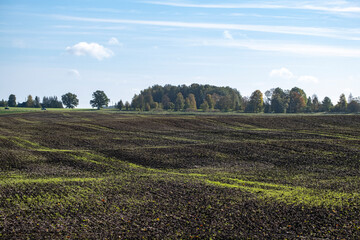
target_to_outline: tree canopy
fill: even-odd
[[[76,94],[74,94],[69,92],[63,95],[62,96],[62,102],[66,107],[67,108],[75,108],[79,103],[79,101]]]
[[[99,109],[105,106],[107,107],[110,100],[104,92],[105,91],[97,90],[92,95],[93,99],[91,100],[90,101],[91,106],[96,108]]]
[[[9,97],[8,102],[8,106],[11,107],[15,107],[17,105],[16,102],[16,96],[13,94],[12,93]]]
[[[134,96],[132,100],[132,104],[133,109],[144,110],[147,105],[152,109],[159,108],[169,110],[175,109],[175,111],[200,109],[205,100],[209,106],[209,110],[236,110],[240,109],[242,97],[238,91],[229,87],[218,87],[210,85],[191,84],[190,86],[184,85],[175,86],[171,85],[159,86],[161,85],[155,85],[140,92],[140,94]]]

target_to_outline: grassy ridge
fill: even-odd
[[[7,239],[34,238],[63,239],[92,238],[216,238],[293,238],[300,237],[311,238],[360,237],[359,207],[360,201],[360,116],[352,115],[307,116],[300,115],[289,118],[285,116],[224,116],[177,116],[119,114],[109,111],[105,114],[88,111],[50,111],[21,114],[4,114],[0,116],[0,237]]]

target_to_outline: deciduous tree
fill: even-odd
[[[34,107],[34,102],[32,96],[33,95],[28,95],[26,103],[26,107],[30,108],[33,107]]]
[[[104,92],[105,91],[97,90],[92,95],[93,99],[89,101],[92,107],[97,107],[98,110],[103,107],[105,106],[107,107],[110,100]]]
[[[75,108],[79,103],[79,101],[76,94],[74,94],[69,92],[63,95],[62,96],[62,102],[65,106],[67,108]]]
[[[16,105],[16,96],[13,94],[12,93],[9,97],[8,102],[8,106],[11,107],[15,107]]]
[[[333,105],[331,99],[329,97],[325,97],[322,102],[321,109],[323,111],[328,112],[332,109]]]
[[[261,91],[259,90],[255,90],[250,97],[249,103],[248,103],[247,107],[246,112],[249,112],[258,113],[263,111],[263,103],[264,105],[263,99],[263,95]]]
[[[177,95],[175,105],[175,110],[178,111],[182,110],[184,107],[184,105],[185,101],[183,96],[182,93],[179,92]]]

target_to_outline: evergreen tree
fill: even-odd
[[[317,95],[314,94],[312,98],[312,111],[315,112],[319,112],[320,110],[320,105]]]
[[[309,96],[307,100],[306,107],[306,112],[313,112],[312,100],[310,96]]]
[[[124,107],[123,101],[121,100],[117,103],[116,107],[121,111]]]
[[[7,100],[6,102],[3,98],[0,102],[0,107],[7,107],[8,105],[7,104]]]
[[[336,106],[335,107],[335,111],[338,112],[346,112],[347,110],[347,101],[345,95],[346,94],[341,94],[338,102]]]
[[[37,108],[41,108],[40,98],[37,96],[36,95],[34,102],[34,107]]]

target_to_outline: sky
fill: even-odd
[[[316,93],[321,101],[327,95],[336,104],[341,93],[360,97],[360,2],[335,0],[303,1],[256,1],[145,0],[98,1],[94,0],[0,0],[0,99],[8,99],[9,94],[15,94],[19,103],[25,101],[28,95],[37,96],[60,96],[68,92],[76,93],[80,101],[79,107],[88,108],[94,91],[103,89],[113,104],[121,100],[130,102],[133,96],[149,86],[170,84],[177,85],[196,83],[235,87],[244,96],[250,96],[257,88],[263,92],[272,88],[290,89],[295,86],[303,88],[309,97]]]

